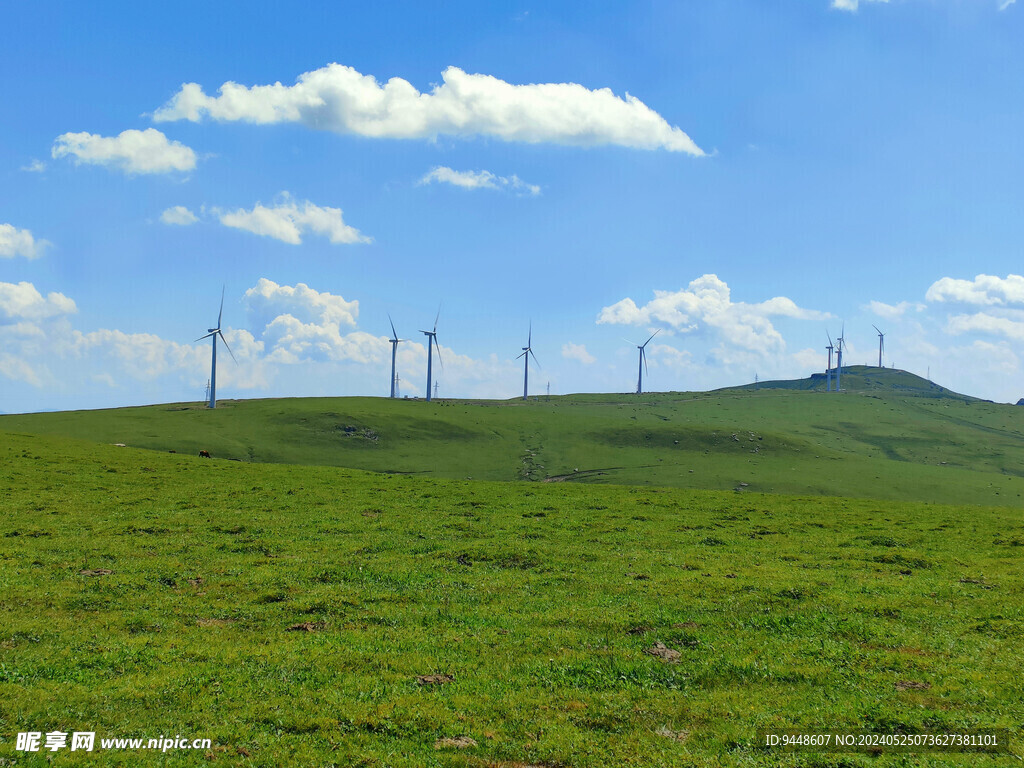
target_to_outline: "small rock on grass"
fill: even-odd
[[[83,569],[79,571],[80,575],[92,577],[97,576],[101,576],[110,575],[114,572],[112,570],[103,568],[97,569]]]
[[[438,750],[450,748],[460,749],[464,749],[477,746],[478,744],[475,740],[467,736],[459,736],[454,738],[442,738],[437,740],[434,744],[434,749]]]
[[[670,729],[663,725],[656,730],[655,734],[659,736],[681,742],[685,742],[689,736],[689,731],[683,730],[675,731]]]
[[[288,627],[285,631],[298,631],[311,632],[323,630],[326,626],[326,622],[303,622]]]
[[[425,675],[417,676],[416,680],[419,685],[427,686],[428,685],[442,685],[454,680],[453,676],[449,674],[431,674],[429,675]]]
[[[644,652],[655,657],[660,659],[665,662],[672,663],[678,662],[681,656],[679,651],[668,647],[663,643],[659,641],[653,644],[650,648],[644,650]]]

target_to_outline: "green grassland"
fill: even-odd
[[[1024,625],[1024,528],[1019,509],[564,483],[500,483],[375,474],[333,467],[257,464],[108,446],[61,437],[5,433],[0,440],[0,752],[4,765],[43,765],[46,758],[14,753],[13,735],[22,730],[93,730],[98,736],[209,737],[210,753],[58,752],[54,765],[435,766],[923,766],[1019,764],[1019,757],[957,755],[781,754],[759,747],[754,733],[768,728],[896,731],[1004,727],[1019,733],[1024,720],[1022,629]],[[653,397],[627,408],[596,397],[569,401],[568,411],[616,414],[640,435],[691,402],[713,430],[720,420],[760,419],[749,426],[771,446],[786,417],[720,397]],[[910,412],[924,425],[937,424],[932,408],[950,408],[970,428],[1007,434],[999,411],[938,400]],[[353,405],[433,436],[468,420],[417,421],[425,403],[395,403],[389,411],[363,400]],[[160,426],[199,413],[155,408],[124,441],[160,440]],[[874,428],[894,417],[891,400],[841,398],[829,408],[864,408]],[[557,405],[502,406],[538,426]],[[819,406],[800,446],[824,452],[810,426],[836,411]],[[245,403],[203,415],[231,425]],[[659,641],[680,655],[672,662],[644,653]],[[898,449],[952,457],[956,451],[908,443]],[[620,431],[608,449],[644,452]],[[846,457],[849,442],[836,439],[821,456]],[[417,675],[452,675],[445,685],[419,685]],[[273,403],[290,428],[300,410]],[[439,739],[472,738],[476,746],[449,748]],[[608,435],[610,417],[587,428]],[[192,446],[213,443],[210,426]],[[436,413],[459,413],[459,405],[437,405]],[[358,410],[338,416],[342,423],[356,423]],[[313,420],[317,404],[297,402]]]
[[[558,481],[780,493],[975,504],[1022,505],[1024,497],[1024,408],[995,404],[956,394],[903,371],[851,366],[843,376],[844,393],[825,394],[824,376],[706,393],[665,393],[637,395],[585,395],[505,401],[423,401],[376,398],[334,398],[221,401],[214,412],[197,403],[0,417],[0,430],[59,435],[192,455],[205,448],[215,456],[250,462],[340,466],[382,472],[458,479]]]

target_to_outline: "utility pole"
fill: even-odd
[[[434,397],[436,400],[438,393],[439,382],[435,382],[434,385]]]

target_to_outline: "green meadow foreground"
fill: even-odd
[[[566,483],[501,483],[373,474],[338,467],[259,464],[92,444],[65,437],[23,434],[0,434],[0,765],[43,765],[45,757],[14,752],[18,731],[94,731],[101,736],[211,738],[210,751],[158,756],[141,752],[56,753],[53,765],[602,766],[719,766],[1018,765],[1018,756],[794,754],[767,751],[754,738],[764,728],[896,731],[1003,727],[1020,734],[1024,713],[1020,671],[1024,666],[1024,526],[1019,509]],[[1011,438],[981,418],[997,447],[972,442],[981,470],[902,461],[910,467],[1021,482],[993,468]],[[836,476],[859,483],[834,455],[844,447],[819,447]]]

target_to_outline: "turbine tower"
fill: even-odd
[[[879,358],[878,367],[881,368],[882,366],[882,359],[884,347],[884,338],[885,334],[878,329],[877,326],[873,325],[879,337]]]
[[[639,351],[638,372],[638,377],[637,394],[642,394],[642,379],[643,373],[647,366],[646,359],[645,348],[650,341],[659,333],[661,329],[657,329],[642,345],[636,345]],[[628,342],[632,344],[634,342]]]
[[[532,355],[539,368],[539,362],[532,350],[532,320],[529,329],[528,342],[528,346],[523,348],[523,352],[515,359],[524,358],[524,388],[523,401],[527,400],[528,396],[528,383],[529,357]]]
[[[212,409],[216,407],[216,381],[217,359],[217,341],[219,337],[227,349],[233,360],[237,365],[237,362],[232,353],[221,330],[221,322],[223,309],[224,295],[224,289],[222,286],[222,295],[216,328],[209,329],[207,334],[196,339],[197,342],[209,337],[212,338],[212,355],[211,376],[209,382],[209,395],[208,408]]]
[[[397,396],[396,358],[398,344],[407,340],[398,338],[390,315],[388,315],[394,336],[389,340],[392,345],[391,387],[390,397],[393,399]]]
[[[842,362],[843,348],[844,344],[845,324],[843,324],[841,334],[837,339],[838,344],[837,351],[837,361],[836,392],[841,391],[841,382]]]
[[[430,403],[431,399],[432,365],[432,351],[435,346],[438,352],[439,362],[443,369],[443,363],[441,360],[440,350],[436,340],[436,333],[437,324],[439,319],[440,307],[439,308],[432,331],[419,331],[428,337],[428,359],[426,389],[426,401]]]
[[[829,345],[825,348],[828,352],[827,381],[827,392],[831,391],[832,369],[832,362],[834,345],[829,334],[827,332],[827,337],[829,341]]]

